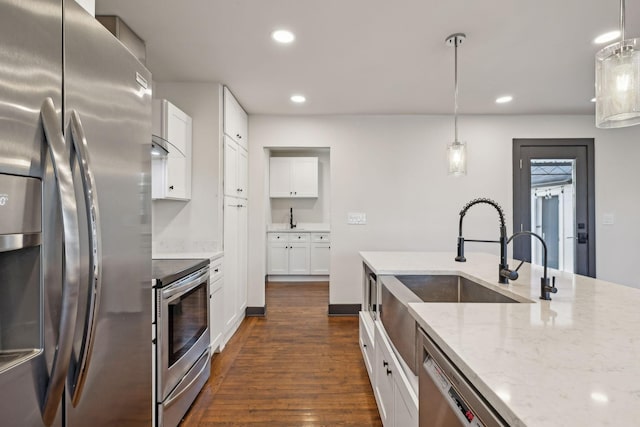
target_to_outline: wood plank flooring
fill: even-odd
[[[358,317],[327,317],[328,283],[285,284],[281,283],[269,283],[266,289],[267,316],[247,318],[222,352],[213,356],[211,377],[181,424],[182,427],[204,426],[382,426],[358,343]]]

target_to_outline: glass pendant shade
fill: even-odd
[[[596,127],[601,128],[612,128],[625,127],[640,124],[640,38],[634,38],[615,43],[604,48],[596,54]]]
[[[448,159],[448,173],[455,176],[466,175],[466,143],[455,141],[448,145],[447,149]]]

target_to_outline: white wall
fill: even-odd
[[[81,6],[89,13],[93,16],[95,16],[95,0],[75,0],[76,2],[77,3]]]
[[[153,252],[197,252],[218,250],[222,247],[221,186],[220,173],[221,169],[220,144],[222,133],[222,85],[211,83],[155,82],[153,97],[167,99],[193,118],[192,173],[192,198],[189,202],[157,200],[153,202]]]
[[[512,218],[512,138],[595,138],[596,158],[597,274],[599,278],[640,287],[640,277],[634,274],[634,263],[640,254],[635,242],[640,242],[640,226],[636,220],[640,206],[640,193],[637,188],[640,178],[640,127],[611,130],[595,129],[593,116],[464,116],[459,119],[460,136],[468,145],[468,176],[457,178],[446,175],[446,145],[453,137],[453,117],[437,116],[250,116],[250,189],[264,188],[264,147],[329,146],[331,151],[331,218],[332,234],[330,304],[360,303],[360,278],[361,262],[357,252],[369,250],[432,250],[455,251],[459,210],[468,200],[482,196],[494,199],[504,208],[510,233]],[[269,208],[263,194],[251,190],[249,217],[249,306],[264,305],[265,247],[265,220]],[[497,214],[488,207],[479,206],[465,218],[465,235],[471,238],[498,238]],[[351,211],[367,213],[367,226],[346,225],[346,214]],[[468,244],[467,251],[479,250],[497,253],[497,245]],[[603,213],[615,213],[616,224],[601,226]]]
[[[270,153],[272,157],[318,157],[318,198],[291,199],[281,198],[270,199],[270,220],[267,222],[278,223],[289,223],[289,208],[292,207],[294,211],[294,223],[330,223],[330,154],[328,149],[311,149],[307,148],[302,150],[274,150]],[[266,181],[269,178],[268,173],[264,176]]]

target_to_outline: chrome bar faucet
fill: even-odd
[[[459,230],[457,242],[457,255],[455,259],[458,262],[467,262],[464,253],[464,245],[465,241],[471,242],[494,243],[500,244],[500,262],[498,270],[498,281],[502,284],[508,284],[511,277],[512,279],[512,273],[515,273],[515,278],[517,278],[517,272],[509,271],[507,260],[507,237],[504,214],[502,209],[497,202],[487,198],[479,198],[471,201],[464,206],[460,212],[459,226]],[[500,235],[499,240],[477,240],[465,239],[462,234],[463,222],[464,217],[469,209],[478,204],[487,204],[495,208],[498,212],[500,224],[499,229]]]

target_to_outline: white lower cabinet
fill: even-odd
[[[359,314],[359,342],[366,369],[373,387],[374,382],[373,371],[373,366],[375,359],[374,334],[373,327],[369,324],[373,325],[373,320],[367,321],[366,316],[370,316],[366,313],[362,311]]]
[[[418,415],[418,400],[417,395],[407,377],[387,338],[383,328],[379,322],[375,322],[375,333],[374,337],[375,347],[375,358],[373,369],[373,388],[381,419],[385,427],[417,427],[419,422]]]
[[[235,332],[244,318],[247,304],[247,229],[248,225],[247,218],[247,200],[225,196],[224,203],[224,228],[223,232],[224,248],[224,309],[224,341],[226,342]]]
[[[223,340],[224,322],[224,310],[223,271],[223,259],[219,258],[211,263],[210,268],[210,326],[210,330],[211,348],[215,351],[221,351],[224,346]]]
[[[267,274],[272,275],[329,275],[329,252],[330,248],[329,233],[311,233],[271,232],[267,236]]]

